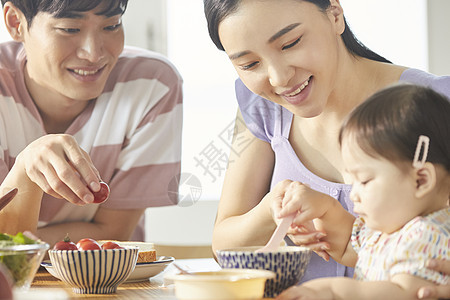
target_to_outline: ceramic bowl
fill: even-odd
[[[219,271],[201,272],[193,272],[189,274],[175,274],[166,276],[165,278],[174,282],[175,286],[175,292],[177,299],[184,300],[194,299],[197,300],[207,299],[211,300],[220,299],[262,299],[264,292],[265,283],[268,279],[276,277],[274,273],[270,271],[262,270],[236,269],[223,269]]]
[[[297,284],[303,276],[311,256],[311,250],[304,247],[290,246],[284,246],[273,252],[254,252],[261,247],[244,247],[231,249],[217,250],[217,257],[219,265],[223,268],[253,269],[274,271],[276,277],[267,281],[265,288],[264,297],[273,298],[289,287]]]
[[[147,281],[151,278],[161,273],[175,260],[174,257],[164,256],[158,256],[156,260],[152,262],[146,263],[137,263],[135,269],[128,278],[125,282],[132,282]]]
[[[137,263],[135,268],[128,277],[125,282],[127,283],[131,282],[135,282],[148,281],[152,277],[156,276],[161,273],[175,260],[174,257],[166,256],[158,256],[156,260],[152,262],[146,263]],[[51,275],[59,279],[58,275],[55,270],[50,261],[51,260],[44,260],[41,264]]]
[[[78,251],[80,250],[49,250],[50,261],[58,278],[73,287],[74,293],[83,294],[106,294],[115,293],[118,285],[125,281],[135,268],[138,254],[138,247],[130,247],[122,249],[95,250]]]
[[[14,245],[0,247],[0,261],[9,271],[8,277],[10,274],[15,288],[22,290],[28,290],[44,256],[49,247],[48,243],[40,243],[36,244]]]

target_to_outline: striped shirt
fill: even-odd
[[[407,274],[419,277],[437,284],[450,284],[450,276],[425,268],[426,261],[431,258],[438,259],[450,260],[450,208],[446,208],[430,214],[424,217],[419,216],[410,221],[401,229],[385,238],[380,239],[382,232],[369,229],[365,224],[361,217],[357,218],[353,226],[352,239],[352,246],[358,254],[358,260],[355,269],[355,278],[359,280],[369,281],[390,280],[394,275],[401,274]]]
[[[149,51],[132,47],[125,47],[109,77],[102,93],[97,99],[91,100],[83,112],[74,120],[65,133],[73,136],[84,150],[88,152],[102,179],[109,184],[111,191],[109,199],[100,206],[112,209],[140,209],[149,207],[171,205],[176,201],[169,196],[168,189],[169,183],[180,173],[182,114],[182,79],[173,65],[160,55]],[[0,45],[0,180],[4,179],[14,163],[17,156],[29,143],[46,134],[43,123],[36,106],[28,92],[24,80],[24,70],[26,55],[21,43],[7,42]],[[63,222],[92,220],[99,205],[88,205],[81,207],[44,194],[39,219],[39,226]],[[143,239],[143,230],[136,238]]]

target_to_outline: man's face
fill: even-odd
[[[35,100],[40,99],[63,99],[70,101],[85,101],[93,99],[99,96],[103,90],[110,73],[115,65],[124,45],[124,34],[120,15],[109,17],[94,14],[97,10],[80,13],[76,13],[69,18],[55,18],[52,14],[40,12],[36,15],[30,27],[24,34],[22,39],[27,55],[27,62],[25,68],[25,81],[32,96]]]

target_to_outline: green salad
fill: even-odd
[[[18,233],[14,236],[12,235],[0,233],[0,263],[3,263],[10,271],[14,281],[16,285],[21,285],[26,280],[32,266],[29,256],[24,251],[24,254],[18,254],[10,250],[6,250],[6,248],[11,246],[20,245],[39,244],[39,242],[30,238],[29,238],[22,233]]]

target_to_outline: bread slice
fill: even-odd
[[[138,256],[137,263],[145,263],[152,262],[156,260],[156,250],[153,243],[148,242],[126,241],[112,241],[118,243],[119,245],[123,247],[130,246],[136,246],[139,248],[138,252]],[[97,241],[101,244],[106,243],[106,239],[101,241]]]

